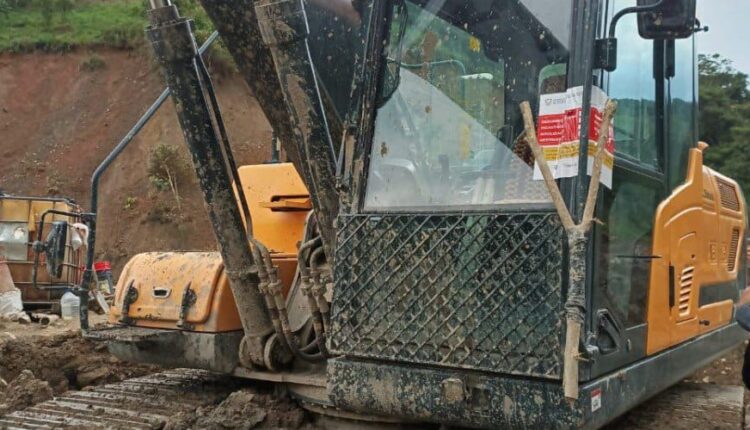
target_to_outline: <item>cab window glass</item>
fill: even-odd
[[[668,88],[669,94],[668,98],[669,108],[669,167],[668,172],[669,188],[673,189],[685,181],[689,154],[689,148],[695,146],[697,139],[695,126],[696,122],[696,111],[697,107],[695,85],[697,72],[694,54],[694,38],[675,41],[675,76],[669,80]]]
[[[386,49],[387,63],[381,87],[370,156],[365,209],[395,209],[412,210],[505,204],[547,204],[550,197],[542,181],[533,181],[533,160],[524,135],[519,103],[526,100],[536,104],[541,90],[564,89],[567,57],[567,42],[557,38],[568,36],[572,14],[552,14],[541,6],[541,0],[500,0],[487,4],[447,0],[431,8],[421,0],[406,0],[403,8],[396,8],[392,14],[390,35]],[[572,0],[561,1],[561,10],[571,10]],[[550,64],[561,66],[542,73]]]
[[[599,269],[604,278],[600,280],[603,294],[610,310],[619,321],[626,322],[628,327],[645,322],[645,307],[647,290],[649,283],[654,216],[661,197],[657,187],[648,179],[621,169],[614,177],[613,190],[605,190],[602,205],[604,223],[600,228],[601,233],[599,245]]]
[[[622,18],[617,28],[618,46],[618,65],[616,70],[609,74],[607,93],[619,103],[614,121],[617,155],[654,168],[659,168],[656,127],[655,81],[653,77],[653,42],[639,37],[636,14],[629,14]],[[615,0],[610,3],[615,12],[627,7],[636,6],[636,0]]]

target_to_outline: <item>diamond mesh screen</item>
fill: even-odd
[[[333,302],[331,348],[337,354],[352,356],[554,378],[560,376],[563,301],[561,288],[563,231],[556,216],[548,213],[461,215],[422,215],[344,216],[340,218],[335,271],[336,287]]]

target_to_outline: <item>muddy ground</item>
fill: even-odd
[[[193,412],[179,413],[167,422],[164,430],[215,429],[276,429],[283,428],[288,429],[319,428],[312,423],[312,416],[287,397],[274,394],[270,387],[260,387],[254,386],[235,391],[219,404],[199,408]]]
[[[42,402],[69,390],[78,390],[157,372],[159,367],[124,363],[108,353],[105,345],[83,339],[77,331],[76,323],[61,322],[46,328],[37,324],[23,325],[0,321],[0,414],[16,411]],[[170,419],[165,428],[170,430],[213,429],[289,428],[294,429],[327,428],[328,426],[315,421],[313,416],[302,409],[288,397],[275,391],[273,386],[243,381],[236,391],[227,398],[191,411],[178,413]],[[741,386],[741,372],[744,350],[744,345],[687,379],[688,382]],[[610,428],[617,430],[643,428],[630,426],[627,415]],[[750,398],[746,393],[746,405]]]
[[[76,324],[61,321],[46,328],[38,324],[21,324],[0,322],[0,398],[0,414],[22,409],[69,390],[77,390],[92,386],[121,381],[128,378],[154,373],[158,368],[154,366],[123,363],[108,353],[106,346],[83,339],[79,333],[73,329]]]
[[[23,324],[0,322],[0,415],[24,409],[50,399],[69,390],[79,390],[158,372],[162,368],[148,365],[136,365],[123,362],[108,353],[105,344],[83,339],[78,331],[76,322],[59,321],[47,327],[36,324]],[[312,423],[312,417],[288,397],[275,392],[273,386],[261,384],[249,384],[242,382],[238,390],[225,399],[216,399],[216,404],[210,404],[188,412],[180,412],[170,419],[165,428],[172,430],[203,429],[243,429],[258,428],[273,429],[284,428],[293,429],[316,428]],[[94,325],[103,316],[93,318]]]

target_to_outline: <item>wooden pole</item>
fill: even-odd
[[[603,113],[596,154],[583,215],[579,224],[575,223],[565,203],[555,179],[552,174],[536,135],[536,130],[530,105],[528,102],[521,103],[521,110],[524,120],[527,138],[543,176],[545,183],[568,237],[570,253],[569,290],[566,305],[566,336],[564,348],[563,381],[564,395],[570,402],[579,398],[579,345],[584,317],[583,298],[585,287],[585,254],[587,246],[587,233],[591,230],[599,188],[606,143],[609,138],[609,127],[617,107],[617,103],[609,99]]]

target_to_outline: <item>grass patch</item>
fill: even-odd
[[[81,47],[107,47],[125,49],[131,49],[145,45],[146,41],[144,31],[148,23],[147,16],[148,0],[0,0],[0,52],[28,52],[33,51],[62,52]],[[213,31],[213,26],[197,0],[176,0],[175,3],[183,16],[194,18],[196,25],[195,35],[200,45]],[[213,48],[211,54],[212,60],[231,63],[229,55],[224,47],[218,42]]]
[[[88,1],[82,0],[35,0],[31,1],[19,1],[9,7],[5,13],[0,13],[0,51],[13,52],[26,52],[36,50],[59,52],[82,46],[105,46],[121,48],[132,48],[144,42],[143,30],[146,24],[145,10],[142,0],[130,0]]]

